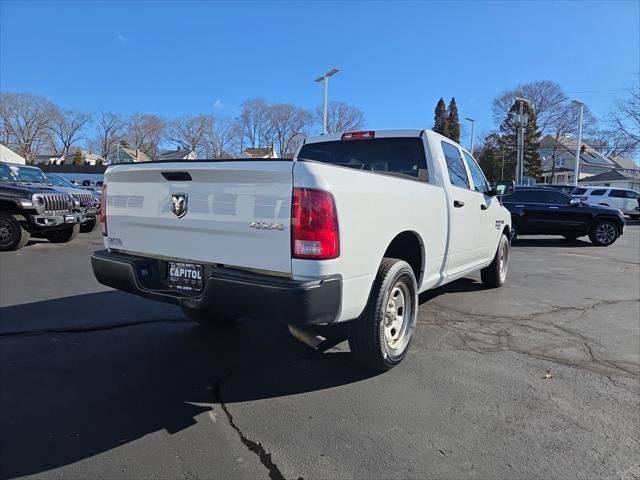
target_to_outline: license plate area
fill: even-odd
[[[185,292],[201,292],[203,288],[203,266],[198,264],[179,262],[168,262],[167,284],[170,288]]]

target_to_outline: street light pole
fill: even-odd
[[[328,79],[339,71],[338,67],[332,69],[316,79],[315,82],[324,82],[324,93],[323,122],[323,135],[327,134],[328,107]]]
[[[578,186],[579,168],[580,156],[581,144],[582,124],[584,104],[577,100],[573,100],[572,104],[580,107],[579,114],[578,133],[576,151],[576,156],[574,170],[574,186]]]
[[[524,132],[528,119],[524,112],[524,103],[531,104],[528,100],[520,97],[516,97],[515,100],[519,102],[518,127],[518,138],[516,170],[516,184],[521,185],[522,183],[524,156]]]
[[[470,147],[470,151],[471,155],[473,155],[474,145],[474,128],[475,120],[471,118],[465,116],[465,120],[469,121],[471,124],[471,132]]]

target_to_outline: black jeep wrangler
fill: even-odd
[[[54,243],[64,243],[73,240],[79,233],[80,225],[85,219],[80,203],[69,194],[57,191],[51,188],[30,185],[18,182],[11,169],[10,164],[0,163],[0,251],[17,250],[25,246],[31,237],[45,238]]]

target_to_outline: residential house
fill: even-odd
[[[27,164],[24,158],[9,148],[1,144],[0,145],[0,161],[5,162],[19,164]]]
[[[42,154],[36,155],[33,159],[33,163],[39,165],[61,165],[65,163],[65,156],[61,154],[60,155],[56,154]]]
[[[576,156],[576,138],[565,137],[556,142],[552,136],[547,135],[540,142],[538,152],[542,161],[543,173],[539,182],[553,184],[565,184],[573,182]],[[608,172],[618,167],[615,162],[601,154],[589,145],[583,143],[580,153],[579,174],[579,181],[584,178]],[[552,175],[552,171],[554,154],[555,154],[555,174]]]
[[[640,165],[636,164],[633,160],[621,157],[609,157],[617,166],[616,171],[622,174],[632,178],[636,178],[640,179]]]
[[[640,192],[640,177],[636,176],[635,177],[622,173],[618,170],[610,170],[610,171],[600,174],[595,175],[579,180],[580,185],[614,187],[631,189]]]
[[[158,157],[153,159],[158,161],[167,160],[192,160],[197,159],[196,151],[191,150],[178,148],[177,150],[171,150],[162,152]]]
[[[73,165],[75,164],[78,153],[80,154],[81,161],[83,165],[103,165],[107,163],[104,158],[95,153],[91,150],[78,150],[78,151],[65,156],[64,160],[64,164],[69,165]]]
[[[248,148],[244,150],[244,156],[247,158],[277,158],[273,145],[265,148]]]
[[[133,149],[124,146],[120,146],[112,151],[107,158],[109,164],[128,163],[148,162],[152,160],[142,151],[138,149]]]

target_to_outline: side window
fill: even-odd
[[[543,196],[545,203],[554,204],[559,204],[561,205],[568,204],[570,198],[564,194],[560,192],[556,191],[543,191]]]
[[[628,198],[627,191],[623,190],[611,190],[609,194],[609,197],[620,198]]]
[[[503,199],[503,203],[544,203],[544,200],[541,195],[541,191],[527,190],[516,190],[513,194],[505,196]]]
[[[474,186],[475,190],[481,193],[486,193],[489,189],[485,177],[481,169],[473,158],[465,152],[463,152],[466,161],[470,171]]]
[[[459,151],[458,148],[446,142],[441,142],[442,147],[446,161],[451,184],[463,188],[470,189],[470,185],[464,163]]]
[[[583,195],[587,190],[588,189],[582,188],[574,188],[572,192],[573,195]]]
[[[604,189],[596,189],[598,190],[593,190],[590,194],[590,195],[595,196],[602,196],[605,194],[606,190]]]

